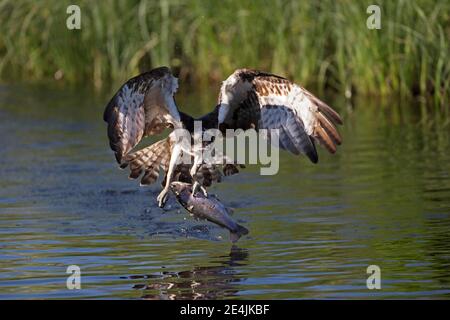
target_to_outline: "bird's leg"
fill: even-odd
[[[195,194],[199,191],[197,190],[201,190],[201,191],[205,197],[209,197],[208,196],[205,186],[204,188],[198,181],[195,181],[193,185],[193,186],[192,190],[193,188],[192,194],[196,195]]]
[[[196,175],[201,164],[202,159],[201,156],[199,156],[197,152],[194,155],[194,162],[190,170],[190,174],[194,182],[193,187],[193,191],[191,192],[195,195],[199,189],[201,190],[205,197],[207,197],[208,196],[206,190],[196,179]]]
[[[167,200],[169,189],[170,191],[170,184],[172,181],[173,172],[179,158],[181,154],[181,148],[177,143],[173,148],[170,161],[167,175],[166,179],[166,183],[164,188],[158,196],[157,198],[158,204],[158,206],[162,208],[165,204]]]
[[[193,180],[194,179],[195,181],[195,177],[197,173],[197,172],[202,161],[202,157],[198,154],[202,151],[198,150],[194,150],[193,154],[194,158],[192,166],[190,170],[190,174]]]

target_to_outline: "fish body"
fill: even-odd
[[[223,205],[218,199],[212,196],[206,197],[200,192],[194,195],[192,192],[192,185],[187,183],[179,182],[172,182],[171,188],[180,204],[192,215],[198,219],[207,220],[229,230],[230,232],[230,240],[234,243],[243,235],[247,235],[249,230],[235,222],[230,216],[231,210]]]

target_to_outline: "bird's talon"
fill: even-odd
[[[199,187],[199,183],[196,181],[195,181],[192,187],[192,194],[194,194],[194,196],[197,192]]]
[[[205,187],[200,184],[200,183],[196,181],[193,186],[192,189],[192,194],[196,195],[199,190],[200,190],[202,194],[206,197],[208,197],[208,194]]]
[[[168,197],[168,190],[164,189],[158,196],[157,199],[158,205],[161,209],[162,208],[164,207]]]

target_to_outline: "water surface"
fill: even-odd
[[[50,88],[42,86],[2,85],[0,89],[0,133],[2,150],[0,160],[0,298],[60,298],[207,299],[390,298],[450,298],[450,127],[422,120],[415,108],[390,101],[383,102],[362,99],[351,106],[339,100],[329,100],[343,115],[346,124],[341,129],[344,143],[336,155],[329,155],[321,148],[319,164],[281,152],[281,170],[277,176],[259,176],[257,167],[250,167],[210,189],[229,206],[236,208],[234,218],[250,229],[250,235],[241,239],[233,248],[229,242],[227,232],[212,224],[193,220],[171,199],[168,210],[161,210],[154,204],[160,185],[144,188],[127,179],[127,172],[118,170],[108,146],[102,112],[108,98],[85,90]],[[183,92],[176,101],[195,116],[206,112],[215,99],[216,88],[199,96]],[[368,290],[366,268],[374,263],[382,269],[382,290]],[[79,265],[82,275],[82,290],[68,290],[66,286],[68,265]]]

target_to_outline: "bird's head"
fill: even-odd
[[[219,129],[225,134],[225,129],[234,128],[235,116],[235,112],[236,110],[244,100],[248,98],[249,93],[253,88],[252,83],[248,81],[243,81],[238,74],[234,73],[222,83],[222,84],[219,96],[218,124]]]
[[[175,121],[179,122],[180,120],[180,115],[177,107],[173,98],[173,97],[170,99],[171,98],[167,99],[167,101],[168,103],[164,105],[166,109],[170,115]]]

